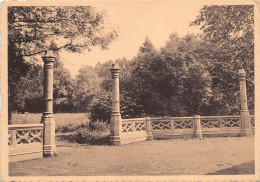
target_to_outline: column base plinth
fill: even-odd
[[[147,140],[153,140],[153,136],[152,132],[147,132]]]
[[[122,140],[120,136],[110,136],[110,143],[113,145],[118,146],[122,145]]]
[[[49,146],[51,145],[44,145],[43,148],[43,156],[46,157],[52,157],[57,155],[57,150],[55,145]]]
[[[252,136],[252,133],[251,129],[242,129],[241,132],[240,136]]]
[[[202,139],[202,135],[201,131],[195,131],[193,135],[193,137]]]
[[[55,141],[55,121],[53,117],[49,117],[43,116],[41,121],[44,125],[43,140],[43,156],[46,157],[56,156],[57,155],[57,151]]]

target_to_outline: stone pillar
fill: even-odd
[[[194,115],[193,118],[194,132],[193,136],[197,138],[198,138],[202,139],[201,124],[200,119],[200,115]]]
[[[57,153],[55,141],[55,122],[53,116],[53,66],[55,59],[54,55],[53,55],[52,51],[46,51],[45,55],[42,58],[44,62],[44,98],[43,96],[44,102],[44,110],[43,115],[41,121],[44,125],[43,142],[43,153],[44,157],[57,155]]]
[[[241,107],[240,111],[241,119],[241,136],[251,136],[252,134],[250,127],[250,116],[247,104],[247,100],[246,83],[246,74],[244,70],[245,69],[240,69],[238,73],[240,85],[240,99]]]
[[[111,129],[110,127],[111,133],[110,140],[113,145],[121,145],[121,138],[120,138],[122,131],[122,121],[120,111],[119,91],[119,77],[120,69],[117,63],[113,64],[112,63],[112,68],[110,69],[112,76],[112,107],[111,122],[110,120]]]
[[[151,118],[150,117],[146,117],[146,126],[147,140],[152,140],[153,138],[152,131]]]

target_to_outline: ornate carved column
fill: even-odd
[[[117,63],[113,64],[112,63],[112,68],[110,69],[112,76],[112,111],[110,125],[111,123],[111,133],[110,140],[112,144],[117,145],[121,145],[120,137],[122,132],[122,121],[120,111],[119,89],[119,77],[120,69]]]
[[[247,104],[247,100],[246,83],[246,74],[244,70],[245,69],[240,69],[238,73],[240,84],[240,97],[241,107],[240,111],[241,119],[241,136],[251,136],[252,134],[250,127],[250,116]]]
[[[44,125],[43,144],[43,155],[46,156],[53,156],[57,154],[57,152],[55,142],[55,122],[53,116],[53,65],[56,58],[54,56],[52,52],[53,51],[46,51],[45,55],[42,58],[44,62],[44,98],[43,96],[44,102],[44,110],[43,115],[41,121]]]

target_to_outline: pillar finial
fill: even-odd
[[[238,73],[239,77],[245,77],[246,75],[246,73],[244,69],[239,69]]]
[[[46,50],[44,55],[42,57],[43,59],[48,58],[54,58],[55,61],[55,57],[52,50]]]
[[[110,68],[111,71],[116,70],[120,70],[119,66],[117,62],[115,62],[114,64],[113,62],[111,69]]]

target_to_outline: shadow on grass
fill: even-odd
[[[245,163],[232,167],[217,171],[212,173],[208,173],[207,175],[227,175],[244,174],[255,174],[255,161],[251,161],[246,163]]]
[[[110,142],[110,135],[108,134],[109,135],[104,135],[94,138],[92,138],[86,141],[87,140],[80,140],[76,133],[64,133],[66,134],[62,134],[56,135],[56,137],[58,140],[72,143],[84,144],[91,145],[111,145]]]

